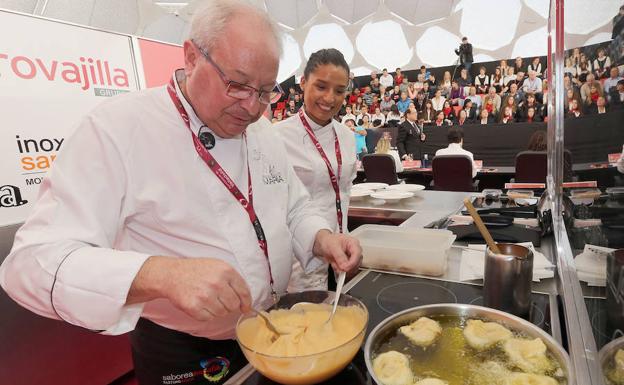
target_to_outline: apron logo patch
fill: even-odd
[[[230,365],[230,361],[223,357],[216,357],[211,359],[201,361],[200,364],[203,369],[203,374],[204,378],[211,382],[217,382],[224,378],[228,374]]]

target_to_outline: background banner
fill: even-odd
[[[24,15],[0,11],[0,24],[4,33],[0,33],[0,104],[2,111],[0,119],[0,226],[24,221],[37,197],[39,187],[63,146],[65,139],[73,130],[81,118],[99,103],[115,95],[138,89],[130,37]],[[87,168],[99,159],[83,159],[83,166]]]

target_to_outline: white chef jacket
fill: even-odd
[[[440,149],[436,151],[435,156],[448,155],[464,155],[469,157],[472,163],[472,177],[474,178],[477,173],[477,168],[474,162],[473,154],[471,152],[464,149],[462,147],[459,143],[450,143],[447,148]]]
[[[266,302],[270,295],[268,266],[246,211],[217,178],[195,151],[191,135],[169,97],[165,86],[116,97],[102,104],[83,119],[60,153],[50,174],[41,185],[40,197],[27,221],[17,233],[13,248],[0,269],[0,284],[15,301],[38,314],[109,334],[119,334],[131,331],[141,315],[164,327],[213,339],[233,338],[238,313],[206,322],[196,321],[164,299],[125,306],[127,295],[136,274],[150,255],[217,258],[232,265],[247,282],[255,305]],[[293,171],[283,146],[268,120],[262,118],[247,128],[247,152],[243,136],[228,139],[216,138],[216,145],[210,152],[227,172],[243,194],[247,196],[247,153],[253,187],[253,203],[266,235],[276,291],[283,292],[287,287],[294,253],[305,267],[314,270],[322,261],[311,256],[316,233],[322,228],[333,229],[320,217],[315,215],[307,192]],[[202,124],[176,85],[177,92],[191,120],[191,127],[196,134]]]
[[[326,165],[307,133],[298,114],[274,125],[283,141],[294,170],[309,192],[316,213],[324,218],[335,232],[339,230],[336,211],[335,196],[331,183]],[[304,114],[329,160],[333,170],[337,173],[334,128],[338,137],[341,151],[342,167],[339,183],[343,221],[343,231],[347,233],[347,224],[350,190],[357,173],[356,163],[355,138],[352,131],[342,124],[334,120],[325,126],[320,126],[305,115],[305,109]],[[310,274],[303,274],[300,263],[294,261],[293,272],[289,286],[289,291],[298,291],[308,289],[327,289],[327,265],[321,267],[316,271]]]

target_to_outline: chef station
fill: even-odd
[[[503,190],[491,189],[480,192],[434,191],[415,183],[391,185],[357,180],[351,189],[347,227],[362,246],[363,262],[357,273],[336,275],[335,291],[313,290],[280,294],[272,306],[247,312],[236,323],[236,340],[248,363],[225,384],[286,384],[471,385],[486,384],[577,385],[624,384],[624,193],[622,188],[602,186],[591,180],[565,183],[564,141],[565,131],[562,87],[551,87],[548,108],[552,111],[548,123],[548,183],[508,183]],[[122,376],[132,369],[125,336],[108,337],[38,317],[15,305],[5,295],[0,302],[3,354],[6,358],[1,378],[20,383],[16,373],[29,370],[32,364],[22,359],[35,345],[34,358],[53,368],[49,375],[60,379],[70,371],[93,374],[93,383],[125,384]],[[550,1],[548,77],[563,85],[563,1]],[[17,226],[0,227],[1,257],[5,257],[11,248]],[[164,380],[179,384],[184,377],[173,375]]]

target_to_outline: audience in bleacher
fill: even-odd
[[[445,126],[452,125],[528,122],[541,122],[548,119],[546,106],[547,70],[539,57],[533,58],[527,66],[523,58],[517,57],[511,67],[505,59],[489,74],[485,66],[480,66],[477,75],[471,78],[469,72],[462,67],[453,79],[450,71],[445,71],[439,82],[424,65],[414,74],[409,75],[397,68],[394,75],[384,68],[379,77],[376,71],[371,72],[370,81],[357,87],[358,82],[351,72],[347,97],[336,119],[345,123],[350,119],[354,120],[354,126],[362,127],[363,117],[367,117],[369,129],[378,129],[388,126],[396,126],[403,122],[407,111],[415,111],[418,120],[422,120],[425,125]],[[566,117],[575,118],[585,115],[602,114],[611,110],[624,107],[624,81],[621,72],[612,59],[604,48],[600,47],[591,53],[578,48],[571,50],[565,59],[564,87],[566,94],[564,102]],[[280,111],[274,111],[274,122],[294,115],[302,105],[302,95],[291,87]]]

